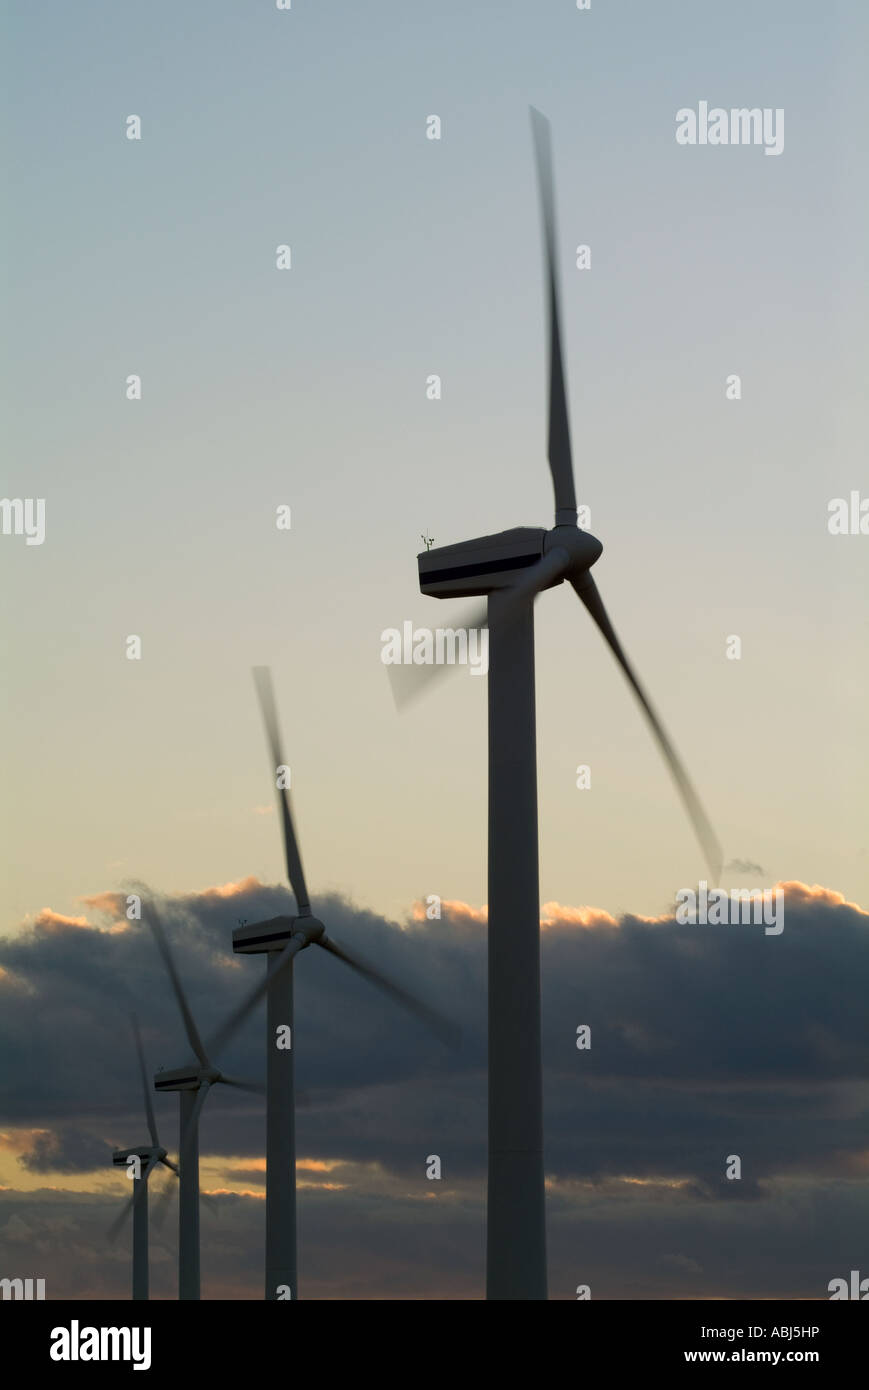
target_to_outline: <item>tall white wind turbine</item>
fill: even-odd
[[[578,527],[561,337],[550,129],[543,115],[531,109],[543,222],[549,347],[549,410],[548,455],[555,497],[555,525],[551,530],[524,527],[422,552],[417,556],[421,592],[441,599],[486,594],[487,606],[453,626],[489,627],[488,716],[489,787],[488,838],[488,1075],[487,1298],[494,1300],[545,1300],[547,1296],[540,1019],[538,845],[533,610],[536,594],[567,580],[589,613],[628,680],[669,769],[704,852],[713,881],[720,876],[721,849],[685,769],[624,652],[590,572],[604,550],[599,540]],[[404,703],[444,667],[414,666],[393,681],[397,702]]]

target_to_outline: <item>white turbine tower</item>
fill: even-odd
[[[196,1025],[159,915],[151,902],[146,910],[161,954],[167,969],[195,1060],[180,1068],[158,1071],[153,1078],[157,1092],[178,1091],[180,1108],[179,1160],[180,1166],[179,1217],[179,1298],[184,1301],[200,1299],[199,1158],[199,1118],[212,1085],[220,1084],[261,1093],[263,1088],[257,1084],[227,1076],[214,1066],[210,1054],[217,1054],[250,1014],[266,991],[266,981],[262,981],[230,1015],[206,1048]]]
[[[578,528],[561,339],[549,122],[531,109],[543,218],[549,337],[549,461],[555,497],[555,528],[520,528],[422,552],[417,556],[421,592],[443,599],[486,594],[487,607],[454,626],[489,627],[488,717],[489,731],[488,901],[489,1112],[488,1117],[487,1298],[495,1300],[543,1300],[547,1298],[540,1021],[538,844],[534,664],[533,603],[537,593],[568,580],[608,644],[636,696],[671,773],[702,846],[713,880],[720,876],[720,846],[678,756],[619,643],[590,571],[604,549],[598,539]],[[399,704],[416,694],[428,675],[453,668],[419,666],[389,669]]]
[[[132,1298],[137,1301],[149,1299],[149,1235],[148,1212],[148,1181],[153,1170],[161,1164],[176,1174],[180,1171],[160,1143],[152,1100],[148,1085],[144,1053],[137,1019],[133,1014],[132,1025],[143,1091],[146,1119],[152,1144],[130,1149],[112,1151],[113,1163],[133,1172],[133,1193],[109,1230],[109,1238],[114,1239],[131,1212],[133,1219]]]
[[[240,927],[233,932],[233,949],[240,953],[268,953],[267,973],[258,993],[267,992],[267,1110],[265,1299],[270,1300],[297,1300],[297,1272],[293,986],[293,959],[301,951],[313,943],[344,962],[432,1028],[443,1042],[455,1044],[459,1033],[443,1017],[326,935],[323,922],[313,916],[296,835],[282,754],[277,716],[269,669],[260,667],[254,673],[278,791],[287,873],[297,906],[297,916],[280,916],[261,923]]]

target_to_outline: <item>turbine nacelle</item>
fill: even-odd
[[[127,1166],[131,1158],[139,1159],[144,1167],[151,1160],[160,1162],[168,1156],[168,1151],[158,1146],[141,1146],[127,1149],[113,1150],[112,1157],[113,1164],[120,1166]]]
[[[222,1079],[221,1074],[217,1069],[192,1063],[184,1067],[158,1071],[154,1077],[154,1088],[159,1092],[190,1090],[198,1090],[202,1085],[211,1084]]]
[[[569,569],[555,577],[542,579],[538,590],[556,586],[566,577],[574,577],[588,570],[602,554],[603,547],[595,537],[571,523],[564,522],[551,529],[520,527],[473,540],[425,551],[417,555],[421,593],[440,598],[484,595],[516,586],[544,556],[556,548],[566,551],[571,561]]]
[[[232,937],[234,953],[261,953],[283,949],[295,933],[297,918],[293,916],[279,916],[264,922],[242,926],[233,930]]]
[[[302,936],[305,947],[324,936],[325,929],[324,924],[310,913],[303,916],[279,916],[261,923],[244,926],[233,930],[233,950],[237,953],[263,953],[283,950],[291,939]]]

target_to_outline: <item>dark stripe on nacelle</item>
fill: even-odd
[[[295,934],[292,928],[282,932],[277,932],[255,937],[251,936],[239,939],[233,943],[235,950],[242,951],[248,947],[266,942],[287,941]]]
[[[457,566],[446,569],[426,571],[420,568],[420,579],[421,587],[433,583],[478,576],[528,567],[537,563],[541,558],[539,553],[515,556],[486,562]]]

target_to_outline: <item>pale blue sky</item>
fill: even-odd
[[[624,642],[691,769],[728,854],[763,864],[768,879],[803,878],[869,902],[865,816],[868,538],[828,536],[827,501],[869,484],[865,460],[866,192],[862,150],[868,104],[860,72],[867,20],[857,4],[751,3],[493,4],[270,4],[7,4],[8,252],[4,496],[45,496],[48,534],[41,548],[0,536],[3,606],[4,846],[9,858],[2,928],[138,875],[169,892],[282,871],[270,781],[249,666],[273,665],[309,883],[398,915],[419,895],[485,901],[485,682],[459,676],[399,720],[380,661],[380,630],[403,622],[447,624],[454,607],[418,595],[415,556],[424,527],[441,543],[553,518],[546,459],[541,254],[527,105],[537,104],[553,122],[577,490],[606,549],[595,574]],[[562,588],[538,604],[541,898],[653,912],[704,870],[666,773],[616,668],[573,596]],[[757,148],[685,149],[674,143],[675,111],[700,101],[785,109],[785,153],[770,159]],[[123,399],[129,372],[143,374],[143,402]],[[724,401],[727,373],[742,374],[744,400]],[[591,272],[572,268],[576,243],[592,245]],[[143,636],[143,661],[124,660],[126,634]],[[274,530],[277,503],[293,506],[293,531]],[[293,271],[275,271],[274,248],[292,244]],[[428,373],[443,375],[443,401],[425,401]],[[142,116],[142,143],[123,138],[127,114]],[[592,791],[574,789],[576,764],[592,765]],[[430,112],[444,121],[440,144],[424,139]],[[729,633],[743,638],[742,661],[724,660]]]

